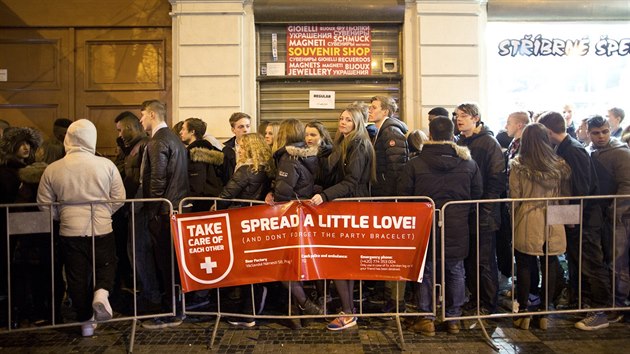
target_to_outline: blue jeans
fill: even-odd
[[[465,301],[465,273],[463,260],[445,260],[445,299],[446,317],[455,317],[462,315],[462,307]],[[434,262],[427,260],[425,266],[422,284],[417,282],[417,289],[419,294],[418,307],[420,312],[431,312],[433,301],[435,295],[433,277],[432,271]],[[435,275],[441,280],[440,265],[438,263],[438,268]]]
[[[466,274],[466,281],[469,291],[471,292],[470,301],[476,304],[477,299],[479,295],[481,307],[492,313],[496,312],[498,300],[498,270],[496,254],[496,232],[482,231],[479,232],[479,264],[477,264],[477,234],[475,228],[471,228],[471,233],[469,243],[470,250],[469,255],[465,260]],[[477,283],[479,283],[479,294],[477,294]],[[477,279],[477,271],[479,271],[479,279]]]

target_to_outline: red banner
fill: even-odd
[[[291,76],[329,76],[333,75],[356,76],[365,76],[371,74],[372,53],[371,48],[371,29],[369,25],[288,25],[287,30],[287,64],[286,75]]]
[[[308,203],[291,202],[273,206],[263,205],[222,211],[173,215],[171,223],[182,284],[184,292],[212,288],[264,282],[327,279],[400,280],[420,281],[430,236],[434,211],[431,204],[422,202],[406,203],[382,202],[339,202],[325,203],[316,207]]]

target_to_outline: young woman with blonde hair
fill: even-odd
[[[316,205],[339,198],[350,197],[370,197],[370,183],[375,181],[375,155],[365,124],[367,119],[365,111],[356,105],[352,105],[342,112],[338,120],[338,131],[332,152],[328,159],[331,180],[333,184],[311,198],[311,203]],[[356,325],[357,317],[353,316],[354,309],[353,298],[354,280],[335,280],[335,285],[342,304],[342,313],[326,327],[330,330],[339,331]]]

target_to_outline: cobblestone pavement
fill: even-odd
[[[236,328],[221,320],[213,348],[208,347],[215,322],[212,318],[204,322],[194,322],[190,316],[181,326],[166,329],[147,330],[138,325],[133,348],[134,353],[193,353],[202,352],[225,353],[269,353],[276,352],[299,353],[383,353],[400,352],[400,342],[395,322],[374,318],[361,318],[358,326],[341,332],[326,331],[324,321],[314,321],[307,327],[297,330],[288,329],[280,320],[258,320],[256,326],[250,329]],[[488,330],[500,353],[606,353],[623,352],[625,347],[630,345],[630,323],[612,323],[609,328],[591,332],[580,331],[572,326],[580,317],[569,315],[551,316],[549,329],[545,331],[535,328],[526,331],[513,328],[511,320],[506,318],[489,321]],[[78,327],[7,333],[0,333],[0,352],[11,353],[123,353],[127,351],[130,339],[131,322],[115,322],[100,325],[94,337],[82,338]],[[481,329],[466,329],[455,335],[448,334],[438,326],[435,337],[428,337],[404,330],[404,348],[406,352],[455,353],[492,353],[496,352],[485,342]]]

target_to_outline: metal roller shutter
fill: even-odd
[[[372,60],[378,64],[372,67],[372,74],[368,76],[355,76],[351,77],[343,76],[320,77],[306,76],[271,76],[259,75],[268,62],[274,62],[272,51],[272,32],[277,34],[277,57],[276,62],[286,62],[286,26],[270,25],[257,25],[258,43],[258,116],[259,120],[276,121],[281,121],[288,118],[295,118],[307,122],[311,120],[319,120],[333,133],[336,129],[338,116],[347,105],[355,101],[363,101],[369,104],[369,99],[376,95],[385,95],[392,96],[398,101],[401,96],[400,49],[401,28],[398,24],[388,25],[371,25],[372,47]],[[335,91],[335,110],[309,109],[309,90]],[[396,58],[398,66],[395,72],[383,72],[383,59]]]

